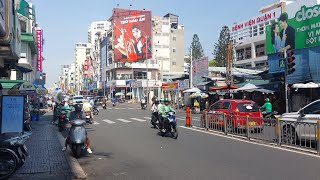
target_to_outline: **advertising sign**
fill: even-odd
[[[115,8],[113,11],[113,20],[114,42],[114,56],[115,62],[133,62],[142,61],[152,57],[152,42],[151,19],[151,11],[129,10]]]
[[[1,129],[1,133],[11,133],[22,132],[23,130],[24,110],[24,96],[2,96],[2,112]]]
[[[162,83],[162,89],[165,90],[176,90],[178,87],[179,83],[177,82],[171,82],[167,83]]]
[[[208,57],[203,57],[199,59],[197,59],[192,61],[192,79],[193,83],[192,81],[193,86],[194,86],[202,82],[203,82],[203,80],[202,76],[208,76],[209,71],[208,70]]]
[[[85,60],[84,63],[84,75],[87,76],[88,76],[89,64],[89,60]]]
[[[302,5],[299,10],[295,12],[294,16],[292,17],[286,13],[282,13],[279,18],[277,23],[275,23],[266,27],[266,50],[267,54],[271,54],[276,53],[284,49],[299,49],[316,46],[320,45],[320,5],[308,6]]]
[[[42,31],[41,29],[37,29],[36,32],[36,40],[37,56],[36,61],[37,71],[42,72],[42,57],[43,59],[42,55],[43,49],[42,50],[43,46],[43,39],[42,35],[43,37]]]

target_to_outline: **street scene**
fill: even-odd
[[[240,180],[299,179],[320,180],[317,168],[320,163],[320,67],[319,61],[320,51],[320,0],[298,0],[294,1],[278,0],[220,2],[202,1],[197,3],[165,0],[153,2],[142,0],[122,2],[113,0],[107,2],[100,0],[88,2],[25,0],[0,0],[0,121],[0,179],[24,180],[47,179],[57,180],[86,179],[90,180],[111,179],[190,180],[207,179]]]

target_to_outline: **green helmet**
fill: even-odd
[[[268,102],[271,100],[268,98],[266,98],[265,101]]]
[[[164,98],[163,101],[165,102],[169,102],[168,98]]]

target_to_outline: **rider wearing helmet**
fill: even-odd
[[[264,105],[261,107],[259,107],[263,110],[262,114],[268,114],[272,112],[272,105],[269,98],[266,98],[265,101]]]
[[[75,111],[71,112],[70,117],[70,121],[72,121],[78,119],[85,120],[85,116],[82,110],[82,104],[76,104],[74,105]],[[91,154],[92,152],[92,150],[90,148],[90,140],[88,136],[87,134],[86,139],[87,152]],[[65,142],[65,146],[62,150],[62,151],[66,151],[67,147],[70,142],[70,136],[71,128],[69,131],[69,135],[67,137]],[[71,127],[72,129],[72,126]]]
[[[164,103],[159,110],[159,114],[162,116],[160,117],[162,124],[162,131],[165,131],[167,126],[167,123],[164,122],[164,119],[167,118],[168,115],[166,114],[169,112],[176,112],[171,108],[170,103],[170,101],[166,98],[163,99]]]

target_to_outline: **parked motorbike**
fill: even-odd
[[[81,157],[81,156],[86,148],[86,137],[87,133],[85,127],[84,128],[85,121],[79,119],[75,119],[77,120],[72,121],[69,135],[70,137],[70,141],[69,145],[75,157],[77,158]]]
[[[61,111],[59,117],[58,127],[60,132],[61,132],[66,129],[66,124],[67,124],[69,120],[67,116],[67,113],[69,112],[65,111]]]
[[[8,178],[19,168],[25,163],[26,157],[28,157],[27,149],[25,145],[26,140],[30,137],[31,133],[24,133],[23,135],[15,137],[12,137],[1,142],[0,143],[0,179],[4,179]]]
[[[90,111],[86,111],[85,113],[86,121],[87,123],[92,124],[93,124],[92,117],[91,116],[91,112]]]
[[[99,114],[99,110],[98,110],[97,106],[93,106],[92,110],[94,115],[98,115]]]
[[[151,115],[151,124],[152,124],[154,128],[158,129],[159,125],[158,116],[158,112],[153,112]]]
[[[173,112],[168,112],[167,114],[168,116],[163,120],[167,122],[165,123],[168,123],[167,127],[165,128],[168,128],[164,131],[161,130],[161,136],[164,137],[167,133],[171,133],[172,137],[175,139],[179,138],[178,137],[177,122],[176,123],[175,113]]]

